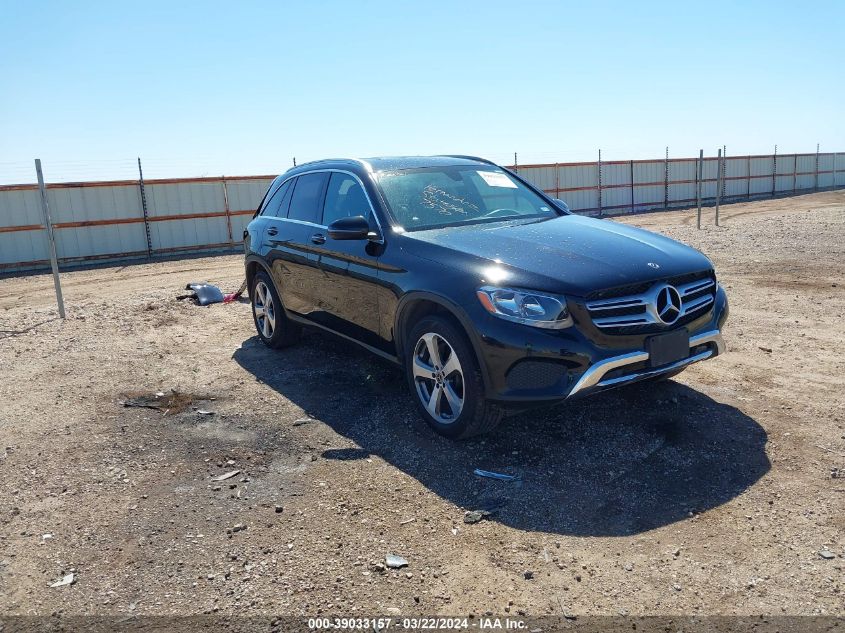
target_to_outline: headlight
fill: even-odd
[[[572,326],[572,319],[568,312],[564,298],[547,295],[530,291],[496,287],[486,286],[477,290],[477,295],[481,303],[487,311],[496,316],[508,320],[536,327],[556,329]]]

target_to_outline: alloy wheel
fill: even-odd
[[[452,346],[439,334],[429,332],[421,336],[415,346],[413,357],[413,374],[417,394],[429,414],[441,424],[450,424],[458,418],[463,408],[464,400],[464,379],[460,362]]]
[[[263,281],[259,281],[255,287],[253,301],[253,309],[258,329],[264,337],[269,340],[272,337],[275,330],[276,318],[274,305],[272,295],[269,288]]]

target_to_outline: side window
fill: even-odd
[[[370,206],[365,193],[361,185],[355,178],[348,174],[334,172],[331,176],[326,195],[322,219],[322,225],[328,225],[340,218],[356,216],[370,217]]]
[[[329,178],[329,172],[318,172],[305,174],[298,177],[290,202],[288,218],[315,223],[319,223],[322,199],[326,184]]]
[[[290,198],[289,192],[292,188],[293,178],[278,188],[265,206],[262,212],[262,216],[274,217],[285,217],[286,213],[286,208],[285,201]]]

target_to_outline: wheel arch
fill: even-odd
[[[405,347],[405,339],[413,324],[426,316],[435,315],[443,315],[454,321],[464,332],[472,348],[482,375],[485,391],[489,385],[487,367],[480,352],[480,346],[476,332],[469,317],[461,307],[443,296],[423,291],[416,291],[404,295],[397,308],[394,326],[394,339],[398,360],[404,365]]]
[[[260,258],[248,256],[245,262],[245,269],[247,285],[247,292],[251,299],[252,283],[254,278],[258,271],[263,271],[272,277],[270,270]]]

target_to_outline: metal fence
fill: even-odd
[[[59,262],[66,265],[102,261],[144,258],[194,252],[217,251],[238,248],[243,231],[274,176],[171,179],[140,181],[119,181],[49,184],[46,188]],[[0,185],[0,271],[41,269],[49,266],[48,248],[38,187],[34,185]]]
[[[244,228],[274,176],[247,176],[48,184],[46,191],[60,265],[69,265],[238,249]],[[704,157],[699,171],[698,158],[667,158],[644,160],[516,165],[507,167],[553,196],[564,199],[573,211],[596,215],[612,215],[642,210],[688,206],[696,202],[699,183],[704,204],[716,198],[718,192],[723,202],[784,194],[800,193],[845,186],[845,153],[812,153],[804,154]],[[4,185],[0,187],[0,273],[44,269],[51,265],[39,190],[36,185]],[[720,159],[723,177],[718,179]]]
[[[811,153],[811,154],[759,155],[723,157],[704,157],[699,171],[699,158],[667,158],[658,159],[577,163],[563,163],[512,166],[519,174],[554,197],[564,199],[574,212],[604,215],[612,215],[643,210],[688,206],[696,203],[700,172],[701,196],[705,205],[717,198],[717,186],[721,186],[720,196],[723,203],[756,197],[799,193],[845,186],[845,153]],[[722,163],[722,179],[718,177],[720,159]]]

